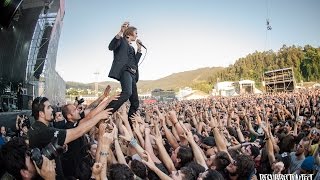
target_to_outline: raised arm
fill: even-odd
[[[146,165],[153,171],[156,173],[161,180],[172,180],[172,178],[171,178],[166,174],[161,171],[161,170],[156,167],[150,156],[148,152],[144,152],[144,154],[142,162]]]
[[[104,119],[108,119],[112,112],[111,113],[112,107],[101,112],[92,118],[92,120],[84,122],[85,123],[79,124],[76,128],[68,129],[66,131],[66,136],[64,144],[66,144],[80,137],[87,132],[91,130],[90,129],[96,125],[100,120]]]
[[[104,94],[99,97],[86,108],[89,109],[93,109],[97,107],[102,101],[103,99],[104,101],[104,98],[108,97],[111,90],[111,86],[110,85],[106,85],[108,86],[105,88]]]
[[[157,163],[161,163],[161,162],[158,158],[154,153],[153,148],[151,143],[150,134],[151,131],[149,127],[146,127],[145,130],[145,149],[150,155],[153,161]]]
[[[117,158],[118,162],[118,163],[127,165],[125,158],[125,156],[124,156],[119,143],[118,135],[118,131],[117,127],[115,127],[114,140],[114,144]]]
[[[197,163],[204,167],[205,169],[209,169],[208,168],[206,164],[205,160],[202,155],[200,148],[194,140],[192,132],[188,129],[186,127],[185,131],[186,131],[183,135],[185,139],[187,139],[191,147],[195,158]]]
[[[175,149],[178,147],[179,147],[179,145],[176,139],[172,133],[168,128],[166,124],[166,120],[164,119],[160,119],[160,121],[162,125],[163,129],[165,133],[165,135],[170,145]]]
[[[176,170],[172,161],[172,160],[166,150],[163,144],[163,140],[159,129],[158,126],[156,126],[155,141],[158,148],[159,153],[160,157],[160,158],[166,167],[169,171],[169,172],[174,171]]]
[[[124,22],[121,26],[121,28],[118,34],[113,38],[109,44],[108,48],[112,51],[118,48],[120,45],[123,37],[122,37],[124,32],[128,27],[129,26],[129,22]]]

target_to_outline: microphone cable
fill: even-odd
[[[147,52],[147,48],[145,48],[146,51],[144,56],[142,60],[138,65],[139,68],[140,66],[143,62],[144,61],[148,51]]]

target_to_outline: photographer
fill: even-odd
[[[35,119],[35,121],[32,125],[28,133],[29,136],[30,148],[39,148],[41,149],[51,142],[52,138],[55,137],[57,138],[57,143],[60,147],[70,142],[71,142],[80,137],[87,132],[98,123],[101,119],[107,119],[111,114],[111,109],[107,109],[99,113],[95,116],[89,121],[86,121],[78,125],[76,128],[64,130],[65,129],[57,129],[53,127],[49,127],[49,123],[53,120],[53,116],[52,112],[53,110],[49,101],[46,97],[37,97],[32,104],[32,113]],[[56,165],[57,179],[65,179],[62,171],[62,166],[60,160],[59,154],[55,157]]]
[[[62,113],[67,122],[65,126],[65,129],[72,129],[77,127],[81,124],[86,122],[87,121],[91,121],[91,118],[95,116],[95,115],[103,110],[111,100],[115,99],[118,96],[114,96],[109,98],[104,101],[100,102],[99,100],[100,104],[92,110],[84,117],[81,114],[81,109],[77,108],[75,105],[71,104],[66,105],[62,107]],[[87,144],[86,137],[82,136],[67,144],[69,145],[68,146],[68,151],[63,154],[62,162],[64,166],[63,167],[64,175],[67,176],[74,176],[75,174],[75,167],[80,164],[80,160],[86,155],[86,152],[79,150],[82,149]],[[110,88],[107,87],[105,92],[103,96],[106,97],[108,96]]]
[[[54,112],[54,116],[53,127],[60,129],[65,129],[66,121],[62,114],[62,112],[61,107],[56,107]]]
[[[50,160],[43,155],[43,163],[40,169],[36,167],[32,162],[30,156],[27,145],[22,138],[14,138],[3,146],[0,152],[1,158],[0,156],[1,165],[0,169],[6,173],[0,179],[21,179],[25,180],[34,179],[40,179],[39,175],[46,180],[50,180],[55,179],[55,160]]]

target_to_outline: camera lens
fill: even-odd
[[[40,169],[42,166],[43,160],[42,155],[40,149],[36,148],[32,149],[30,152],[31,156],[30,157],[36,164]]]

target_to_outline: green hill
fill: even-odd
[[[157,80],[146,80],[148,81],[140,80],[138,83],[138,92],[149,92],[154,89],[160,88],[166,90],[173,90],[177,91],[179,88],[187,86],[199,90],[206,92],[209,92],[217,81],[223,81],[227,80],[234,81],[245,79],[250,79],[255,81],[257,86],[260,87],[263,80],[263,73],[267,71],[291,67],[293,68],[296,82],[307,81],[320,82],[320,47],[316,48],[309,45],[302,47],[298,46],[289,46],[283,45],[283,47],[277,52],[272,51],[256,52],[249,54],[245,57],[240,58],[232,65],[226,68],[220,67],[207,67],[194,70],[176,73]],[[94,89],[94,83],[85,84],[73,82],[67,82],[67,88],[84,89]],[[102,91],[109,83],[115,90],[121,85],[116,82],[99,82],[99,90]]]

